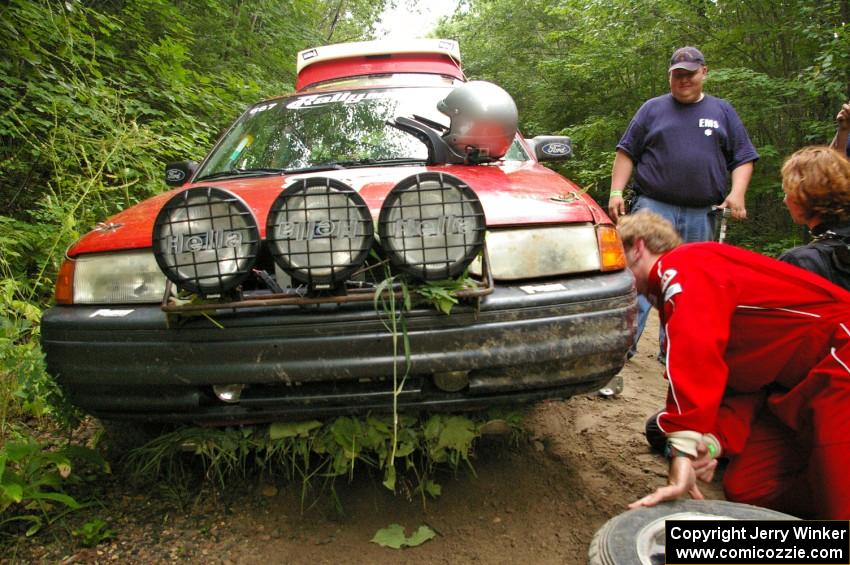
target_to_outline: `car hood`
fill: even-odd
[[[112,217],[81,238],[68,252],[69,256],[81,254],[151,247],[153,223],[161,207],[176,193],[194,186],[214,186],[228,190],[240,196],[252,210],[259,225],[261,236],[265,236],[265,225],[269,208],[284,186],[297,179],[318,176],[330,177],[344,182],[359,192],[368,205],[374,218],[378,217],[383,200],[396,183],[411,175],[428,171],[441,171],[459,177],[476,192],[482,203],[488,228],[534,224],[605,223],[611,222],[588,195],[574,184],[548,169],[534,162],[510,162],[497,165],[404,166],[357,168],[281,176],[220,179],[186,185],[151,198]]]

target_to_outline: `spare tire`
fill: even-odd
[[[750,505],[718,500],[680,500],[649,507],[643,507],[627,511],[608,520],[595,534],[588,551],[588,565],[622,565],[626,564],[645,565],[663,565],[665,561],[665,519],[735,519],[758,520],[796,520],[796,517],[771,510]]]

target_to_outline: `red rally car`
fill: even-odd
[[[176,188],[125,210],[101,224],[70,248],[57,280],[56,303],[43,317],[42,340],[49,370],[77,406],[105,420],[233,424],[392,409],[394,392],[405,379],[396,399],[401,410],[458,410],[565,397],[599,388],[621,369],[634,332],[635,289],[617,232],[602,209],[577,186],[539,163],[569,157],[570,139],[548,135],[526,140],[516,133],[516,106],[499,86],[464,78],[458,44],[444,39],[331,45],[299,52],[296,93],[262,101],[244,111],[200,164],[186,161],[166,167],[166,182]],[[448,316],[420,298],[430,295],[455,303]]]

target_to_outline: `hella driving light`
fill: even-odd
[[[417,278],[425,280],[438,280],[458,277],[481,250],[484,242],[486,225],[482,206],[476,194],[459,178],[443,173],[429,172],[411,176],[398,183],[387,196],[381,210],[379,220],[379,233],[381,244],[393,265]]]
[[[160,211],[155,221],[153,231],[153,249],[156,260],[163,273],[181,289],[206,295],[223,293],[237,286],[251,271],[257,257],[260,241],[256,221],[247,205],[237,196],[225,190],[211,187],[198,187],[181,192],[170,199]]]
[[[315,288],[331,288],[346,280],[365,260],[373,242],[373,221],[367,205],[360,195],[352,188],[338,180],[322,177],[300,179],[285,189],[272,204],[268,218],[266,235],[269,248],[277,264],[293,278]]]

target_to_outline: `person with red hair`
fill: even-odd
[[[840,153],[828,147],[805,147],[796,152],[787,159],[782,168],[782,184],[785,195],[784,201],[794,222],[808,226],[813,238],[812,242],[785,252],[779,259],[816,273],[850,291],[850,161]]]

